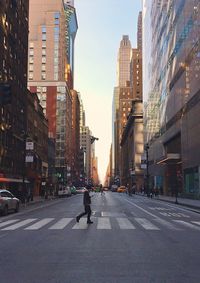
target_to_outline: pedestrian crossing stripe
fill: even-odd
[[[34,221],[38,219],[27,219],[22,221],[21,221],[17,223],[2,229],[3,230],[15,230],[28,224],[29,224]]]
[[[12,219],[14,220],[10,220],[3,222],[0,223],[0,228],[8,225],[16,222],[20,220],[18,219]]]
[[[120,229],[124,230],[122,229],[129,229],[127,230],[131,229],[135,229],[135,227],[131,222],[129,219],[125,218],[116,218],[117,221],[119,225]]]
[[[45,228],[49,230],[64,230],[67,226],[74,230],[81,230],[88,229],[89,225],[91,228],[91,226],[98,230],[109,230],[113,229],[128,230],[135,230],[139,227],[142,227],[142,229],[152,231],[159,231],[161,226],[171,230],[183,230],[184,228],[188,228],[192,230],[200,230],[200,221],[193,221],[189,222],[178,220],[173,220],[173,222],[169,222],[163,219],[157,218],[153,219],[150,221],[145,218],[131,217],[133,218],[119,217],[112,218],[106,217],[98,217],[94,219],[94,224],[90,225],[86,224],[87,218],[84,218],[79,221],[79,223],[74,223],[75,219],[73,218],[62,218],[58,220],[54,218],[45,218],[41,219],[33,218],[23,220],[15,219],[5,221],[0,223],[0,231],[11,231],[16,230],[20,228],[27,231],[31,231],[38,230],[42,228]],[[151,222],[156,222],[156,225]]]
[[[196,226],[195,225],[184,221],[178,220],[173,220],[173,221],[182,225],[186,227],[191,228],[197,230],[199,230],[200,232],[200,227]]]
[[[111,229],[110,219],[108,217],[104,217],[102,218],[98,218],[97,227],[98,231],[100,229],[106,230],[104,229]]]
[[[53,218],[48,218],[41,220],[38,222],[37,222],[30,226],[24,229],[27,230],[37,230],[41,228],[52,221],[53,220],[55,219]]]
[[[135,221],[139,223],[144,229],[149,230],[160,230],[159,228],[146,219],[144,218],[135,218]]]
[[[73,218],[63,218],[57,222],[48,229],[54,230],[58,230],[63,229],[71,222]]]
[[[193,221],[191,222],[200,226],[200,221]]]

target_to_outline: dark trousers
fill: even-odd
[[[85,212],[82,213],[77,216],[79,219],[83,216],[87,214],[87,222],[89,222],[90,221],[91,211],[90,205],[86,205],[84,206],[85,208]]]

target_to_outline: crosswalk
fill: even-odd
[[[145,218],[131,217],[132,218],[122,217],[94,217],[94,222],[91,226],[86,223],[86,218],[82,218],[77,224],[75,218],[70,217],[68,218],[60,218],[62,219],[48,218],[39,219],[37,218],[30,218],[21,220],[19,219],[13,219],[0,222],[0,231],[13,231],[23,229],[21,230],[32,231],[43,229],[54,230],[72,229],[73,230],[82,230],[90,228],[98,230],[109,230],[113,229],[128,230],[135,230],[139,229],[151,231],[158,231],[164,229],[174,230],[178,231],[189,230],[200,231],[200,221],[191,221],[173,220],[170,222],[160,218],[156,218],[149,220]]]

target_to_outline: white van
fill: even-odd
[[[63,186],[59,188],[58,193],[58,197],[62,197],[71,196],[71,192],[70,187],[66,186],[66,187]]]

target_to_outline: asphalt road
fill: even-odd
[[[82,194],[33,206],[29,209],[0,218],[0,283],[112,283],[191,283],[200,283],[200,214],[173,205],[139,196],[130,197],[124,194],[106,192],[105,194],[95,193],[92,199],[92,208],[93,212],[92,219],[94,223],[90,225],[86,224],[86,218],[82,218],[78,224],[75,219],[76,215],[83,211]]]

